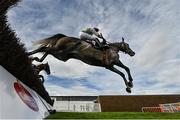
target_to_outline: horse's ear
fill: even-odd
[[[124,38],[122,36],[122,42],[124,42]]]

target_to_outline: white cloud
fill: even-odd
[[[157,73],[157,80],[163,83],[165,80],[167,84],[172,85],[179,85],[180,83],[180,73],[179,75],[180,71],[180,59],[176,61],[169,61],[164,64],[164,66],[162,66],[162,70]]]
[[[100,92],[94,89],[92,89],[82,86],[77,86],[79,85],[74,86],[71,88],[65,88],[60,86],[54,85],[46,85],[47,92],[48,91],[49,91],[51,96],[55,96],[57,95],[62,96],[67,95],[72,96],[76,96],[80,95],[84,96],[91,95],[91,96],[96,94],[97,96],[98,94]]]
[[[146,69],[151,68],[151,69],[155,67],[156,67],[168,59],[171,59],[173,50],[172,47],[174,43],[172,42],[174,41],[171,41],[167,40],[167,39],[164,35],[164,33],[161,33],[157,31],[155,31],[155,34],[154,32],[149,40],[147,40],[147,41],[143,46],[139,52],[137,53],[135,57],[136,57],[135,60],[143,66],[141,67],[148,68]]]

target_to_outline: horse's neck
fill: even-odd
[[[118,52],[122,49],[121,48],[122,43],[116,42],[118,43],[111,43],[109,44],[110,48],[117,52]]]

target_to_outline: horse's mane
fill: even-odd
[[[0,65],[2,66],[17,78],[21,81],[28,86],[33,89],[42,97],[49,103],[52,103],[48,94],[45,90],[42,84],[38,78],[38,76],[34,73],[34,69],[33,71],[31,60],[28,57],[26,53],[26,51],[23,44],[21,43],[19,37],[18,39],[14,31],[12,30],[11,29],[7,23],[7,16],[6,14],[9,8],[14,5],[18,3],[21,0],[1,0],[0,3],[0,47]]]
[[[120,44],[122,44],[122,42],[115,42],[113,43],[107,43],[110,45],[114,46]]]

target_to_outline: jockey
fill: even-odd
[[[87,28],[81,31],[79,34],[80,39],[87,41],[87,42],[90,41],[91,43],[99,48],[107,47],[106,46],[106,41],[107,40],[103,39],[103,37],[101,33],[99,33],[99,29],[95,27],[93,28]],[[104,41],[101,41],[97,38],[100,38]]]

